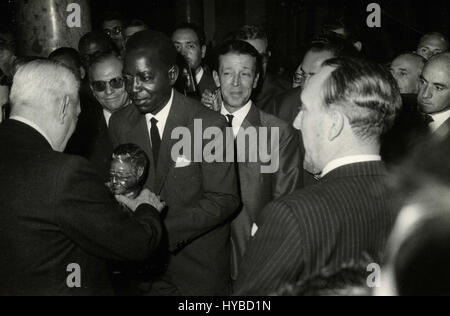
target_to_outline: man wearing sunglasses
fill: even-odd
[[[120,52],[121,51],[122,51],[124,44],[124,36],[123,32],[124,28],[124,24],[121,18],[116,14],[110,14],[103,20],[102,27],[103,31],[113,40]]]
[[[76,131],[71,140],[71,153],[80,155],[88,159],[95,165],[97,170],[102,176],[105,182],[109,179],[110,159],[113,149],[108,130],[109,121],[112,114],[130,104],[130,100],[126,91],[122,73],[123,63],[114,53],[103,53],[93,59],[89,71],[89,85],[93,95],[98,102],[94,100],[88,102],[82,109]]]

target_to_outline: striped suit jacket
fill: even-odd
[[[352,260],[359,260],[368,255],[378,262],[395,219],[394,208],[385,185],[386,175],[384,164],[380,162],[366,162],[347,165],[336,169],[326,176],[316,185],[305,188],[268,205],[257,220],[259,230],[251,242],[242,263],[238,279],[235,285],[235,295],[252,296],[263,296],[272,294],[285,285],[307,279],[325,268],[334,269]]]

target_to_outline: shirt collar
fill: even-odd
[[[334,170],[346,165],[357,163],[376,161],[382,161],[382,159],[380,155],[355,155],[353,156],[349,156],[337,159],[334,160],[328,163],[324,169],[321,175],[321,178],[325,177],[328,174]]]
[[[225,116],[230,115],[234,117],[232,122],[234,135],[236,136],[238,133],[244,121],[251,109],[252,103],[251,99],[250,101],[249,99],[248,103],[234,113],[230,113],[225,107],[223,103],[222,102],[221,114]]]
[[[439,113],[430,115],[434,120],[431,124],[430,122],[430,127],[432,131],[432,132],[436,132],[442,125],[446,120],[450,118],[450,108],[449,110]]]
[[[16,115],[9,118],[12,120],[18,121],[27,125],[34,129],[42,135],[54,150],[55,150],[51,141],[47,134],[35,123],[25,118]]]
[[[154,118],[158,121],[158,129],[162,138],[167,121],[173,102],[174,95],[174,91],[172,88],[171,97],[168,102],[161,111],[154,115],[150,113],[149,113],[145,115],[148,127],[149,126],[151,125],[150,121],[153,117]]]
[[[103,110],[103,114],[106,121],[107,126],[109,127],[109,122],[112,115],[112,113],[104,109]]]
[[[200,71],[196,74],[196,83],[199,84],[204,74],[204,70],[203,67],[200,67]]]

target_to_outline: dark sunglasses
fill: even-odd
[[[112,79],[109,81],[93,81],[91,84],[94,91],[98,92],[102,92],[106,90],[107,84],[109,84],[111,88],[116,89],[120,89],[124,87],[124,78],[122,77],[118,77],[113,79]]]
[[[108,36],[115,35],[120,35],[122,33],[123,29],[121,26],[116,26],[118,27],[114,27],[111,31],[111,29],[105,29],[104,31]]]

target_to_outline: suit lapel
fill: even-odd
[[[160,150],[158,161],[158,166],[156,172],[155,187],[156,193],[160,194],[166,180],[171,167],[173,167],[175,164],[171,156],[171,152],[173,147],[178,140],[174,140],[171,138],[172,132],[175,128],[179,127],[186,126],[186,119],[184,114],[183,114],[186,109],[183,108],[183,101],[180,95],[174,90],[174,96],[172,106],[170,111],[168,117],[165,127]]]
[[[449,118],[436,130],[435,135],[437,135],[437,137],[444,138],[448,136],[446,135],[450,135],[450,118]]]

